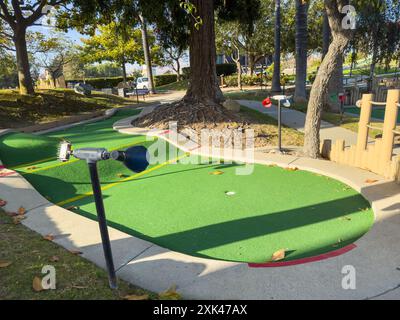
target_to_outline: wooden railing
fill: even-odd
[[[346,148],[345,140],[338,140],[332,145],[331,141],[325,140],[322,145],[321,152],[323,156],[335,162],[360,168],[372,171],[389,179],[400,181],[400,155],[393,156],[394,140],[395,136],[400,134],[396,129],[400,97],[400,90],[389,90],[386,103],[374,102],[374,94],[364,94],[361,103],[361,110],[359,123],[357,144]],[[385,114],[383,127],[371,126],[371,114],[374,105],[385,105]],[[372,129],[382,131],[382,137],[377,139],[373,142],[369,144],[369,130]]]

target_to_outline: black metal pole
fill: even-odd
[[[118,286],[116,276],[113,259],[106,219],[100,183],[97,170],[97,162],[88,162],[93,191],[97,212],[99,226],[101,235],[104,254],[109,278],[109,282],[111,289],[117,289]]]
[[[282,152],[282,145],[281,132],[282,134],[281,121],[282,116],[281,109],[281,100],[278,100],[278,148],[279,152]]]

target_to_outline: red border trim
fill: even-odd
[[[293,266],[303,264],[320,261],[339,256],[351,251],[358,247],[354,244],[352,244],[347,246],[340,249],[323,254],[317,256],[300,259],[291,261],[287,261],[267,263],[260,263],[262,264],[254,263],[250,263],[247,265],[251,268],[265,268],[282,267]]]

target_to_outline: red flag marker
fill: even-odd
[[[269,97],[265,99],[262,101],[263,106],[267,108],[270,108],[272,106],[272,102],[270,98]]]

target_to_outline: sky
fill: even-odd
[[[73,29],[72,29],[65,33],[65,34],[67,38],[71,40],[74,44],[79,45],[83,44],[82,43],[81,39],[83,38],[87,38],[89,36],[85,35],[84,35]],[[53,27],[45,26],[35,26],[30,28],[30,30],[40,32],[48,36],[49,36],[56,31]],[[127,70],[128,74],[134,72],[132,71],[138,70],[142,71],[143,67],[137,64],[127,64]],[[169,67],[157,67],[155,71],[155,75],[162,74],[168,71],[172,71],[173,70]],[[190,64],[189,63],[187,58],[181,61],[181,65],[182,67],[186,67]]]

